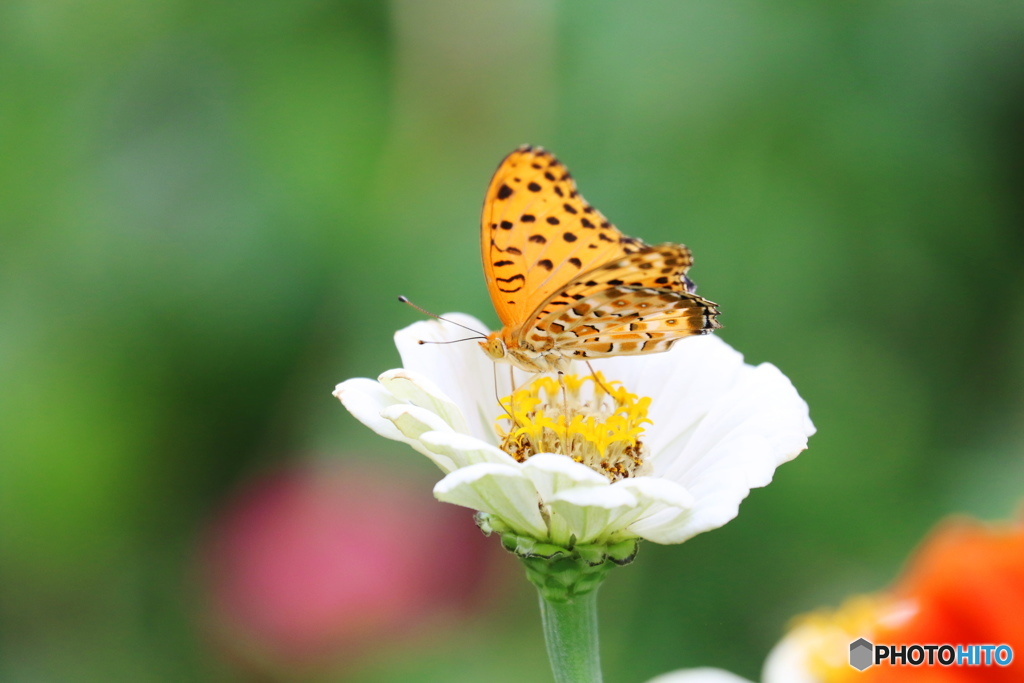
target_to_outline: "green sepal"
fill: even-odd
[[[498,517],[484,513],[477,513],[475,519],[478,526],[485,534],[498,533],[504,548],[519,557],[524,564],[528,578],[538,589],[545,600],[560,603],[569,602],[596,589],[604,579],[608,571],[615,566],[623,566],[633,561],[638,551],[638,539],[633,538],[610,544],[572,544],[567,548],[518,534]]]
[[[621,567],[630,564],[635,558],[639,549],[639,544],[637,539],[628,539],[611,545],[606,548],[606,554],[608,559]]]

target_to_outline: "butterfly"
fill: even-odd
[[[568,371],[571,360],[662,352],[686,336],[706,334],[720,327],[718,305],[695,294],[695,285],[685,274],[694,261],[688,247],[670,243],[651,245],[623,234],[581,196],[568,170],[549,152],[540,147],[522,146],[507,156],[498,167],[486,192],[481,221],[482,258],[489,294],[504,328],[489,335],[479,344],[493,360],[507,362],[529,372]]]

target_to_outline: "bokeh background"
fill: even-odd
[[[394,300],[403,293],[429,309],[467,311],[495,324],[479,267],[477,220],[484,189],[501,156],[522,143],[544,144],[568,163],[586,196],[630,235],[691,245],[701,292],[722,305],[723,337],[754,362],[772,361],[795,381],[819,429],[809,450],[749,497],[734,523],[677,547],[644,546],[634,566],[613,573],[602,591],[602,635],[607,681],[637,682],[681,666],[718,665],[752,677],[791,616],[888,583],[930,525],[951,512],[1001,519],[1015,512],[1024,481],[1024,5],[1018,2],[646,2],[352,1],[4,0],[0,19],[0,681],[549,681],[534,595],[512,560],[474,530],[469,513],[431,501],[432,465],[409,449],[374,437],[329,396],[335,382],[397,366],[390,335],[420,316]]]

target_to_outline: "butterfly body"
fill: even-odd
[[[504,327],[480,344],[494,361],[504,361],[530,372],[567,371],[571,360],[660,352],[686,336],[705,334],[719,327],[717,305],[694,294],[695,287],[686,275],[693,258],[686,246],[669,243],[651,246],[621,233],[579,195],[567,169],[545,149],[523,146],[505,158],[492,179],[485,199],[481,229],[483,262],[489,293]]]

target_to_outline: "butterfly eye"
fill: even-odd
[[[506,355],[506,350],[503,341],[498,337],[496,333],[492,333],[486,340],[480,343],[488,356],[495,360],[502,360]]]

